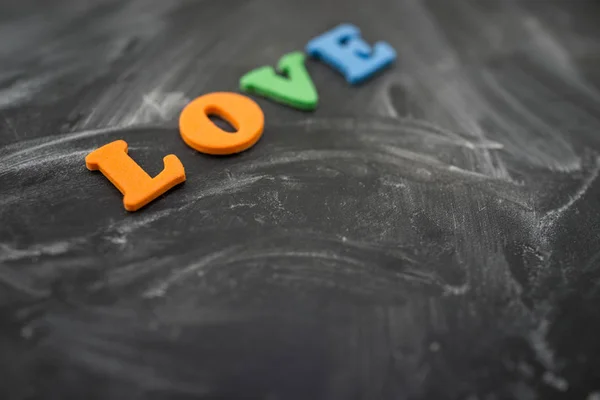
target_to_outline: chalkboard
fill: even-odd
[[[227,1],[159,0],[24,0],[0,4],[0,399],[120,399],[409,400],[600,400],[600,55],[599,3],[594,1],[392,0],[231,0]],[[341,74],[319,60],[307,58],[306,65],[320,98],[315,112],[300,111],[252,95],[265,113],[265,132],[255,147],[234,156],[209,156],[189,148],[179,136],[178,117],[185,105],[201,95],[219,91],[238,92],[239,78],[256,67],[275,64],[286,53],[303,50],[308,41],[344,22],[358,26],[367,42],[387,41],[399,54],[394,65],[358,86],[349,85]],[[135,213],[124,210],[120,193],[102,174],[85,169],[85,155],[119,138],[129,143],[129,155],[154,177],[163,167],[162,157],[174,153],[185,165],[187,181]]]

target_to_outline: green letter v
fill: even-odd
[[[289,79],[279,76],[272,67],[268,66],[261,67],[251,71],[244,75],[240,80],[240,89],[245,92],[257,94],[298,109],[307,110],[315,110],[318,100],[318,94],[310,76],[304,64],[305,56],[303,53],[298,51],[284,55],[279,61],[278,68],[281,72],[288,75]]]

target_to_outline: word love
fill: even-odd
[[[264,114],[259,105],[249,98],[240,94],[227,92],[215,92],[198,97],[187,105],[180,114],[179,127],[181,137],[186,144],[199,152],[214,155],[228,155],[238,153],[248,149],[258,142],[264,130]],[[163,158],[164,169],[153,179],[128,155],[128,144],[121,139],[107,144],[87,155],[86,166],[89,170],[99,170],[123,195],[123,203],[126,210],[134,212],[186,180],[184,167],[178,157],[172,154]],[[348,84],[355,85],[363,82],[394,62],[396,58],[396,51],[386,42],[378,42],[372,47],[362,39],[358,28],[349,24],[343,24],[311,40],[306,46],[305,52],[312,57],[322,61],[343,75]],[[239,80],[240,90],[250,94],[254,94],[297,109],[310,111],[316,109],[318,102],[318,92],[305,65],[305,54],[297,51],[284,55],[278,62],[277,69],[280,74],[271,66],[264,66],[248,72]],[[209,117],[214,115],[223,119],[233,126],[235,133],[226,132],[213,123]]]

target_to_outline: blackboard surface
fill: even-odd
[[[4,0],[0,6],[0,399],[124,399],[405,400],[600,399],[600,27],[600,5],[597,1],[284,0],[96,0]],[[181,109],[196,96],[216,91],[237,91],[239,77],[256,66],[275,65],[282,54],[302,49],[309,40],[345,21],[360,26],[367,41],[387,40],[399,54],[395,65],[364,84],[351,88],[338,73],[315,59],[306,63],[321,98],[316,112],[301,112],[255,97],[267,116],[264,136],[251,150],[232,157],[204,156],[183,144],[176,123]],[[160,172],[164,155],[176,154],[186,167],[187,181],[138,212],[127,213],[117,190],[99,173],[85,170],[84,155],[117,138],[129,142],[131,156],[152,175]]]

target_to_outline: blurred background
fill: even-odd
[[[600,245],[599,226],[600,76],[599,5],[596,1],[353,0],[339,1],[235,0],[223,1],[171,0],[4,1],[0,6],[0,399],[205,399],[584,400],[600,400]],[[344,22],[357,24],[367,42],[386,41],[399,53],[396,64],[360,86],[350,87],[338,73],[315,59],[306,63],[320,97],[318,110],[304,113],[254,96],[266,115],[264,136],[252,149],[231,157],[209,157],[184,145],[176,124],[182,108],[194,98],[215,91],[237,91],[239,78],[256,67],[275,64],[283,54],[302,49],[311,39]],[[128,141],[130,155],[153,176],[161,171],[163,156],[176,153],[185,166],[188,181],[134,214],[123,210],[122,196],[106,178],[85,168],[86,154],[118,138]]]

